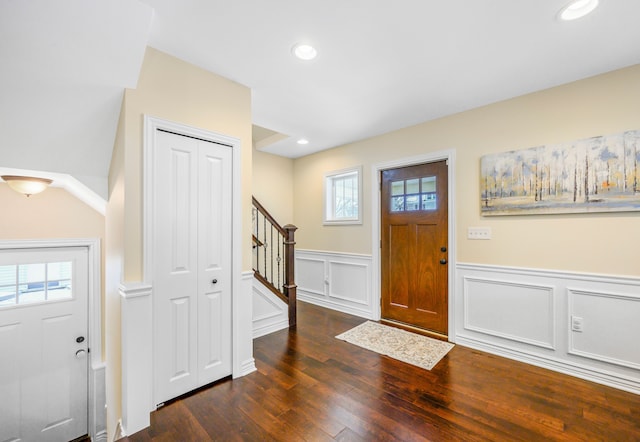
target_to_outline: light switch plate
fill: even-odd
[[[468,239],[475,240],[491,240],[491,227],[468,227]]]

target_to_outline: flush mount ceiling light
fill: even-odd
[[[27,197],[44,191],[53,181],[49,179],[32,177],[19,176],[5,175],[0,177],[7,183],[10,188],[19,193],[26,195]]]
[[[578,19],[583,17],[595,10],[599,3],[599,0],[574,0],[566,5],[559,13],[559,18],[564,21],[569,21]]]
[[[292,52],[294,56],[301,60],[309,61],[314,59],[317,55],[317,50],[312,46],[308,44],[304,43],[298,43],[292,47]]]
[[[309,144],[309,141],[306,139],[302,138],[297,141],[297,144],[301,145],[305,145]]]

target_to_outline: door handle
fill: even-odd
[[[439,260],[440,264],[444,265],[447,264],[447,260],[443,258],[442,260],[441,258],[440,262]]]
[[[217,279],[213,279],[212,282],[212,284],[215,284],[219,281]]]
[[[83,349],[79,349],[75,354],[76,358],[79,359],[83,359],[85,357],[86,353],[87,352]]]

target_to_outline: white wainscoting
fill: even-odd
[[[121,324],[122,332],[121,336],[122,366],[122,411],[121,432],[130,435],[145,428],[150,425],[150,414],[153,409],[153,384],[152,380],[153,366],[152,345],[153,341],[152,328],[152,288],[150,284],[128,282],[120,285],[119,290],[121,298]]]
[[[459,263],[456,267],[456,286],[455,303],[456,327],[454,341],[459,344],[568,374],[635,393],[640,394],[640,284],[640,278],[625,277]]]
[[[372,260],[370,255],[352,254],[298,249],[296,253],[296,273],[297,295],[299,300],[373,320],[375,314],[374,303],[380,300],[374,299],[371,288],[372,278],[371,268]]]
[[[258,280],[254,278],[253,281],[253,339],[287,328],[289,325],[288,312],[288,305],[268,289]]]

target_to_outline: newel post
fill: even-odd
[[[297,286],[295,283],[295,273],[294,269],[295,261],[295,244],[294,234],[298,227],[288,224],[282,227],[285,230],[286,234],[284,241],[285,267],[285,276],[284,293],[288,300],[289,320],[289,327],[295,327],[297,319],[296,303],[297,297]]]

